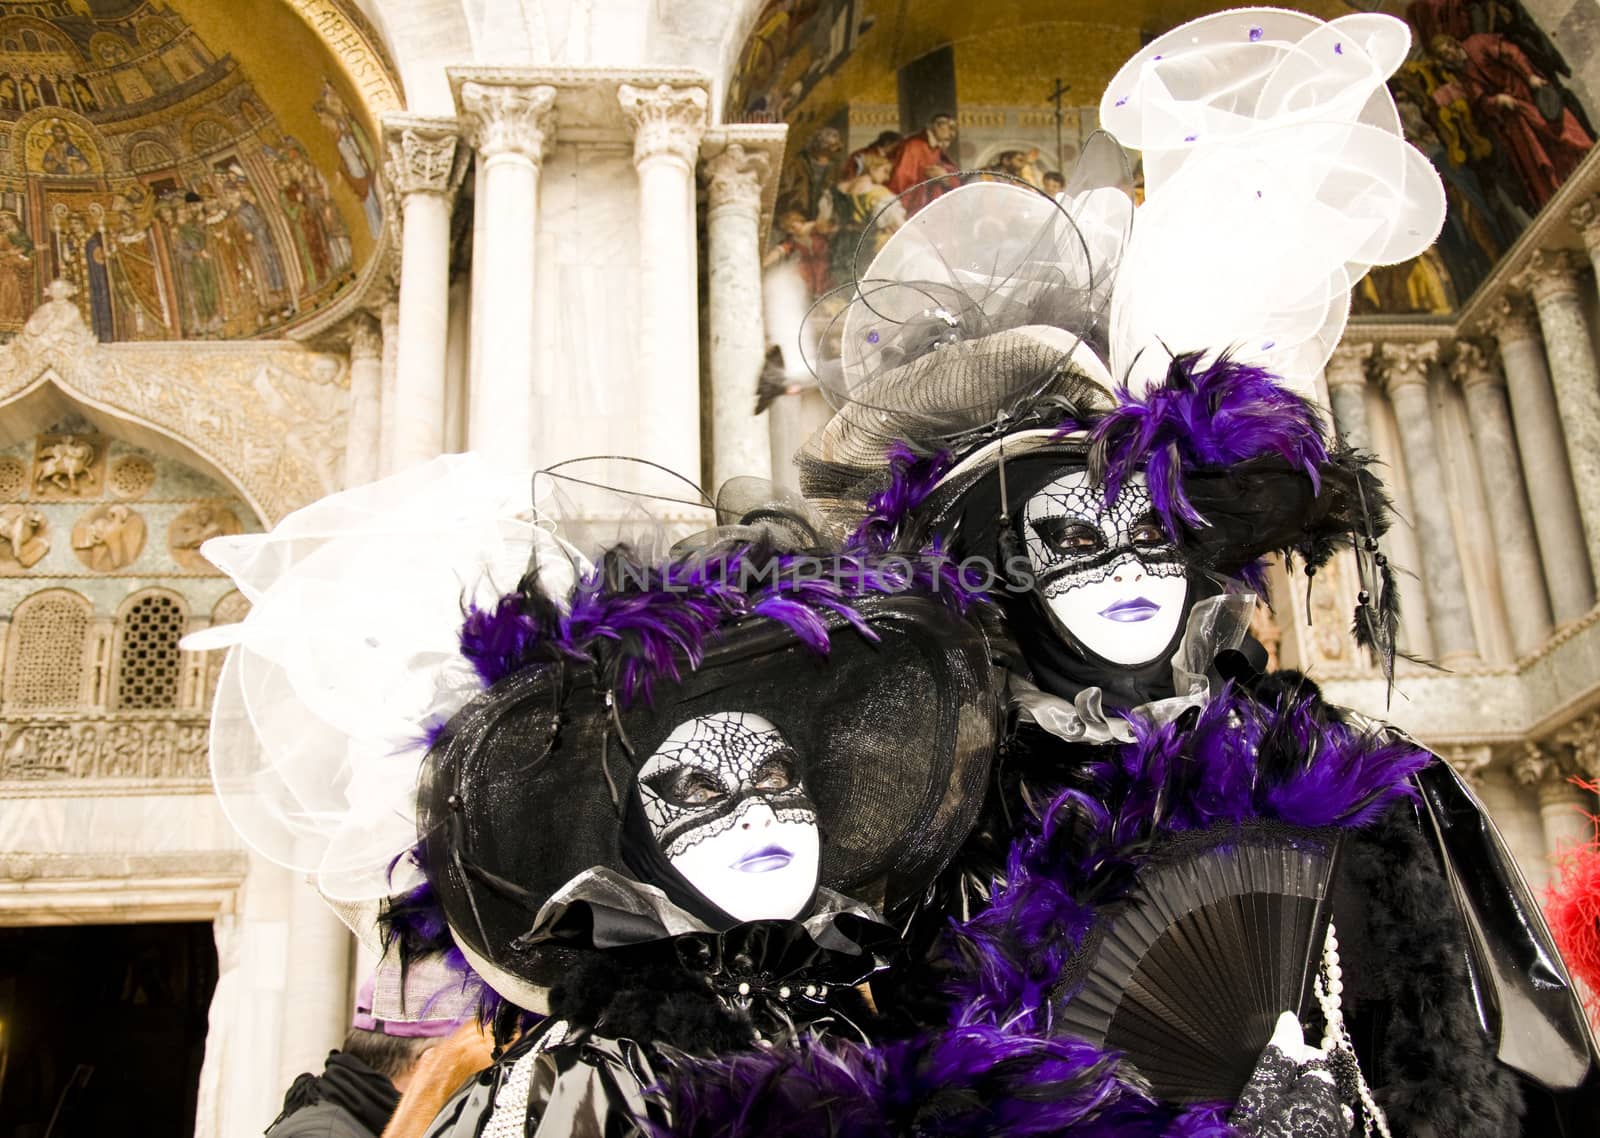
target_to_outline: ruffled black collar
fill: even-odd
[[[813,914],[804,919],[745,922],[719,931],[674,903],[660,890],[601,867],[581,875],[542,906],[532,928],[519,940],[524,947],[547,944],[578,950],[576,962],[550,996],[551,1015],[609,1036],[703,1052],[795,1037],[803,1030],[841,1029],[862,1037],[870,1009],[855,988],[886,967],[901,945],[898,937],[870,908],[827,890],[819,890]]]

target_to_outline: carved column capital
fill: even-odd
[[[385,177],[392,190],[403,198],[415,193],[449,196],[455,192],[459,177],[458,149],[459,135],[457,124],[449,119],[402,115],[384,117],[384,133],[386,148]]]
[[[1325,376],[1330,389],[1348,387],[1363,391],[1368,385],[1368,368],[1374,354],[1374,345],[1369,342],[1342,343],[1336,347],[1325,366]]]
[[[507,154],[523,157],[539,166],[556,134],[556,87],[544,85],[491,84],[469,81],[461,85],[460,98],[472,145],[485,159]]]
[[[1537,305],[1541,306],[1553,298],[1567,294],[1576,297],[1579,291],[1579,272],[1584,266],[1583,260],[1570,249],[1536,250],[1526,266],[1515,278],[1516,286],[1527,291]]]
[[[712,209],[728,206],[759,210],[762,188],[770,172],[770,160],[767,154],[759,151],[748,151],[740,143],[731,143],[722,152],[702,162],[701,175],[706,186],[708,207]]]
[[[692,172],[695,166],[701,138],[708,125],[708,94],[704,87],[663,84],[653,88],[642,88],[623,83],[619,88],[618,97],[626,120],[634,132],[634,161],[637,166],[657,157],[668,157],[680,162]]]
[[[1491,346],[1481,339],[1459,339],[1454,344],[1455,350],[1449,366],[1449,375],[1463,389],[1481,385],[1504,386],[1505,382]]]
[[[1600,196],[1589,198],[1575,206],[1569,213],[1569,219],[1574,228],[1578,229],[1583,238],[1586,248],[1593,252],[1600,246]]]
[[[1475,787],[1481,784],[1482,778],[1493,762],[1493,749],[1487,745],[1457,745],[1449,747],[1442,755],[1452,768],[1470,785]]]
[[[382,334],[378,321],[367,312],[358,312],[346,321],[339,329],[351,360],[380,358],[382,350]]]
[[[1537,316],[1527,296],[1521,293],[1508,292],[1496,301],[1491,311],[1483,320],[1484,329],[1503,346],[1538,338],[1541,334]]]
[[[1567,725],[1553,736],[1554,742],[1570,749],[1570,764],[1572,772],[1591,780],[1600,779],[1600,713],[1592,713]]]
[[[1415,342],[1385,343],[1373,355],[1374,366],[1378,369],[1381,381],[1391,396],[1404,389],[1415,387],[1425,390],[1430,368],[1440,357],[1440,342],[1433,340]]]

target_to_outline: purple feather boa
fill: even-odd
[[[784,626],[812,651],[826,656],[830,644],[829,621],[838,617],[869,641],[878,637],[852,603],[866,597],[910,592],[939,597],[958,614],[983,598],[981,593],[965,586],[955,568],[934,549],[923,555],[882,558],[863,551],[821,556],[773,551],[742,543],[655,565],[640,563],[616,549],[580,580],[563,611],[553,604],[535,604],[522,589],[505,595],[489,608],[469,607],[460,634],[461,649],[486,686],[530,664],[608,660],[615,688],[625,704],[650,701],[655,678],[681,680],[683,668],[695,669],[724,626],[748,618],[764,618]]]
[[[1222,356],[1204,365],[1199,353],[1175,357],[1164,382],[1135,397],[1125,386],[1118,391],[1118,405],[1095,424],[1092,434],[1095,463],[1104,472],[1105,499],[1110,503],[1136,471],[1146,474],[1154,506],[1171,536],[1179,540],[1185,526],[1199,528],[1206,523],[1183,489],[1183,475],[1190,470],[1227,468],[1250,460],[1275,456],[1304,473],[1320,489],[1320,469],[1329,459],[1326,428],[1319,414],[1306,400],[1282,386],[1271,372]]]
[[[952,929],[953,945],[963,965],[951,987],[959,1023],[1018,1024],[1036,1032],[1048,1028],[1049,1008],[1045,997],[1096,921],[1099,907],[1126,895],[1134,885],[1145,852],[1164,835],[1270,820],[1298,827],[1358,828],[1372,823],[1393,802],[1416,795],[1408,779],[1433,759],[1409,741],[1377,737],[1326,718],[1316,697],[1292,699],[1284,709],[1267,708],[1227,686],[1203,708],[1192,725],[1154,725],[1134,719],[1135,741],[1096,756],[1084,765],[1082,783],[1060,792],[1012,844],[1006,874],[989,909]]]
[[[755,1138],[827,1134],[845,1138],[931,1138],[979,1133],[1012,1138],[1237,1138],[1227,1120],[1231,1104],[1201,1104],[1180,1109],[1155,1101],[1117,1071],[1114,1054],[1051,1033],[1050,995],[1068,960],[1081,946],[1105,904],[1128,894],[1150,843],[1164,835],[1266,819],[1309,828],[1365,826],[1396,801],[1413,795],[1408,777],[1433,759],[1410,743],[1372,736],[1321,715],[1315,697],[1292,700],[1281,710],[1262,706],[1228,686],[1185,725],[1135,723],[1135,741],[1090,760],[1084,785],[1063,791],[1021,828],[989,909],[950,930],[955,963],[951,1026],[920,1038],[873,1047],[830,1040],[712,1060],[681,1059],[656,1094],[674,1124],[654,1130],[658,1138]]]

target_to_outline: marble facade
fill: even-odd
[[[765,356],[761,260],[788,128],[722,121],[723,98],[760,1],[287,0],[332,45],[352,27],[385,40],[405,102],[381,117],[387,225],[365,273],[286,341],[98,344],[63,285],[0,351],[0,652],[8,651],[11,615],[42,589],[83,585],[93,642],[114,646],[121,605],[140,589],[158,587],[183,600],[191,629],[217,618],[226,580],[165,559],[170,531],[190,503],[226,500],[243,528],[263,527],[317,497],[469,444],[541,464],[588,454],[637,453],[710,485],[737,473],[788,477],[788,457],[827,411],[815,390],[781,397],[764,417],[753,416],[753,380]],[[1407,521],[1384,544],[1403,576],[1408,650],[1444,662],[1447,672],[1401,662],[1393,691],[1346,635],[1358,583],[1352,561],[1315,577],[1274,572],[1275,639],[1281,663],[1310,671],[1332,698],[1394,722],[1443,754],[1473,781],[1536,885],[1549,878],[1548,853],[1588,833],[1571,775],[1600,776],[1600,611],[1595,608],[1595,568],[1600,565],[1600,289],[1600,160],[1591,155],[1466,305],[1448,321],[1354,321],[1325,375],[1331,415],[1346,441],[1380,454]],[[305,883],[245,850],[224,818],[199,760],[208,664],[187,659],[174,707],[124,712],[90,689],[73,708],[0,709],[0,923],[211,920],[220,964],[195,1134],[223,1138],[260,1133],[289,1080],[338,1042],[359,954]],[[25,494],[6,490],[9,469],[36,481],[37,438],[88,430],[112,440],[111,461],[139,456],[162,478],[181,468],[195,492],[144,510],[145,546],[126,567],[82,564],[71,533],[84,511],[61,508],[47,482]],[[1551,0],[1565,51],[1592,60],[1563,0]],[[1596,89],[1592,61],[1575,81]]]

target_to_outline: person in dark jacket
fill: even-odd
[[[373,1017],[375,979],[369,978],[361,989],[351,1027],[340,1048],[329,1053],[322,1073],[304,1072],[297,1077],[285,1095],[282,1111],[266,1131],[267,1138],[377,1138],[384,1131],[424,1054],[459,1026],[459,1018],[384,1021]]]

